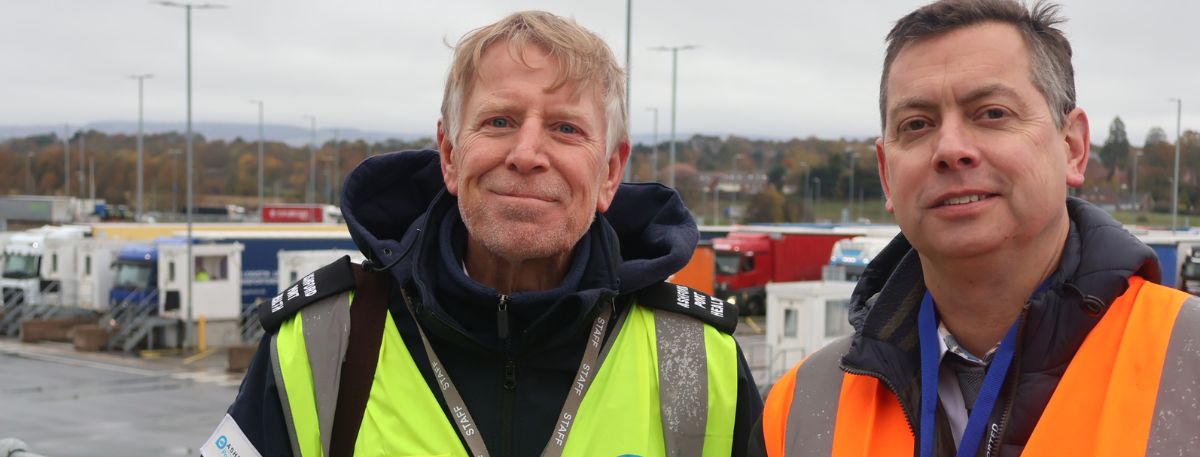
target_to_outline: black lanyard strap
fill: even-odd
[[[618,325],[614,330],[614,335],[605,342],[605,334],[613,313],[614,303],[610,300],[603,305],[600,313],[594,320],[580,365],[561,411],[554,431],[542,454],[543,457],[557,457],[562,455],[564,445],[574,422],[583,397],[597,374],[600,366],[610,349],[628,313],[622,313]],[[479,457],[489,457],[489,453],[483,440],[478,426],[456,387],[441,363],[430,343],[417,316],[413,300],[406,290],[402,288],[401,292],[407,309],[413,317],[422,340],[423,347],[432,367],[436,382],[442,392],[452,419],[466,443],[472,456]]]

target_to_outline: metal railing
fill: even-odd
[[[46,303],[32,304],[32,297],[28,297],[21,288],[10,288],[5,295],[4,310],[4,317],[0,322],[0,334],[11,337],[17,336],[20,330],[21,324],[27,320],[46,317],[55,313],[54,305]],[[45,287],[39,291],[40,297],[44,300],[48,295],[57,293],[62,285],[59,281],[48,282]]]
[[[247,307],[243,307],[241,314],[241,337],[244,342],[255,342],[259,341],[264,333],[264,331],[260,323],[259,317],[257,312],[262,300],[261,298],[256,300],[254,304]]]
[[[131,352],[145,340],[149,348],[154,348],[152,330],[163,325],[160,321],[166,320],[155,316],[158,310],[158,291],[148,294],[141,294],[146,289],[137,289],[128,295],[137,299],[129,298],[113,305],[109,312],[101,323],[109,332],[108,349],[113,350],[118,347],[125,352]]]

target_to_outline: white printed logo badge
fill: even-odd
[[[226,414],[217,428],[201,447],[200,452],[203,457],[261,457],[261,455],[253,446],[230,415]]]

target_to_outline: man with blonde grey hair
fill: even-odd
[[[772,456],[1081,456],[1198,455],[1197,433],[1200,429],[1200,299],[1158,284],[1162,272],[1153,252],[1102,210],[1068,195],[1068,188],[1082,186],[1089,153],[1089,125],[1086,113],[1076,105],[1070,44],[1059,28],[1058,6],[1040,2],[1028,8],[1012,0],[942,0],[905,15],[888,34],[880,93],[883,134],[876,145],[887,210],[895,214],[902,233],[868,265],[851,299],[851,320],[856,332],[813,354],[774,384],[763,415],[760,453]]]
[[[412,151],[372,157],[353,170],[344,187],[343,210],[351,235],[368,260],[359,266],[344,258],[314,272],[263,305],[258,314],[266,333],[235,402],[202,450],[205,455],[273,455],[622,456],[744,456],[750,428],[763,406],[744,358],[732,336],[737,310],[714,297],[664,281],[687,263],[699,239],[696,227],[675,191],[655,184],[620,184],[629,151],[623,73],[605,42],[573,21],[543,12],[521,12],[469,33],[455,47],[437,130],[438,151]]]

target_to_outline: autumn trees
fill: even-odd
[[[258,174],[257,142],[238,139],[209,141],[198,135],[194,144],[195,187],[198,205],[233,203],[253,206],[257,204]],[[136,190],[136,136],[88,131],[75,134],[70,140],[71,195],[86,197],[89,189],[78,189],[77,181],[80,139],[85,145],[84,156],[87,164],[94,161],[96,197],[114,204],[132,204]],[[59,195],[63,193],[64,143],[59,135],[47,134],[0,141],[0,194],[34,194]],[[175,133],[145,135],[144,196],[147,211],[168,213],[182,211],[185,182],[183,135]],[[303,202],[308,170],[307,150],[304,145],[291,145],[280,142],[266,142],[264,150],[264,192],[270,202]],[[318,187],[322,203],[326,200],[334,180],[338,181],[369,153],[428,147],[429,139],[411,142],[395,141],[370,145],[362,141],[325,142],[318,151]],[[341,161],[328,160],[340,151]],[[342,170],[331,170],[335,163],[340,164]]]

